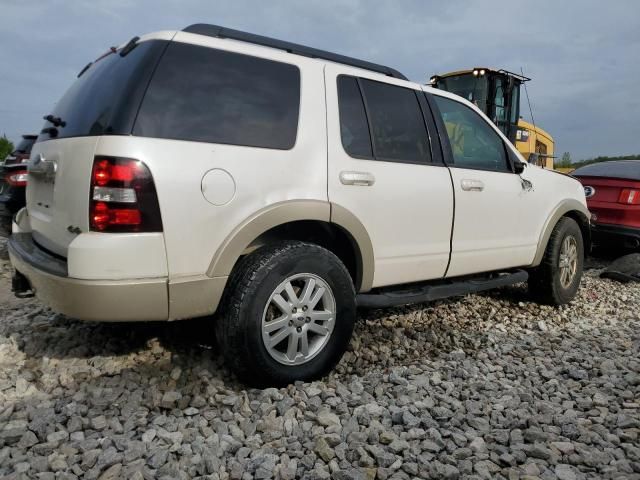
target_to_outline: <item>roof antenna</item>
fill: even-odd
[[[526,96],[527,98],[528,105],[530,112],[534,129],[536,129],[535,121],[531,105],[530,100],[528,93],[528,88],[527,90],[526,82],[523,82],[524,87]],[[521,73],[524,78],[524,74],[522,66],[521,68]]]

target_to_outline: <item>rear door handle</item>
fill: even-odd
[[[461,180],[461,186],[462,190],[467,191],[483,191],[484,189],[484,184],[481,180],[473,179],[465,179]]]
[[[343,185],[366,186],[372,186],[375,182],[375,178],[373,174],[367,172],[349,171],[342,171],[339,175],[340,181]]]

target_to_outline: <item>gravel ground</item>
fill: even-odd
[[[283,389],[247,390],[228,373],[212,345],[202,343],[213,331],[204,321],[163,324],[95,324],[76,322],[54,314],[34,300],[16,300],[9,294],[9,265],[0,259],[0,477],[54,479],[182,479],[198,477],[217,479],[306,479],[467,478],[550,479],[615,478],[640,479],[640,284],[625,285],[598,278],[598,268],[587,271],[577,300],[560,310],[529,303],[522,287],[506,288],[492,293],[416,307],[362,312],[350,349],[334,373],[320,382],[295,384]]]

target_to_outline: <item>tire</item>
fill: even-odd
[[[343,263],[331,252],[314,244],[290,241],[263,247],[242,259],[233,271],[222,300],[220,314],[216,320],[216,333],[219,347],[228,366],[246,383],[257,387],[286,385],[298,380],[304,381],[319,378],[331,370],[338,362],[348,346],[354,326],[356,313],[355,291],[351,277]],[[296,353],[292,357],[290,347],[295,342]],[[303,336],[308,339],[305,357]],[[283,342],[267,347],[281,337]],[[288,295],[292,288],[295,295],[294,300]],[[310,291],[306,304],[304,292]],[[275,299],[277,291],[281,296]]]
[[[528,283],[529,291],[532,297],[539,302],[554,305],[561,305],[569,303],[576,295],[582,275],[584,260],[584,243],[581,230],[576,221],[568,217],[563,217],[558,221],[551,234],[541,264],[530,272]],[[570,266],[568,275],[566,269],[561,268],[560,262],[567,259],[563,249],[567,245],[566,241],[575,246],[575,269]]]

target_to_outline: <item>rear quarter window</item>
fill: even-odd
[[[300,71],[293,65],[227,51],[175,42],[170,44],[160,62],[144,98],[133,131],[134,135],[141,136],[278,149],[289,149],[294,146],[297,134],[300,100]]]

